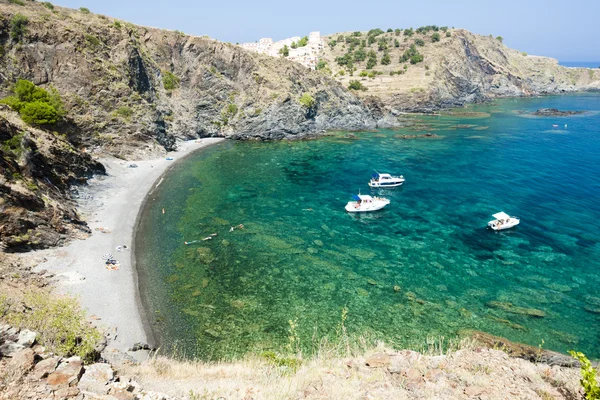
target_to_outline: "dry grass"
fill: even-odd
[[[237,399],[288,399],[301,397],[335,399],[361,399],[371,395],[375,398],[392,398],[399,399],[408,398],[404,379],[389,373],[386,368],[370,368],[365,366],[365,359],[374,353],[398,354],[383,343],[360,350],[356,346],[346,357],[343,353],[348,349],[342,340],[339,344],[324,343],[313,359],[304,360],[296,371],[277,365],[259,356],[251,356],[238,362],[228,363],[207,363],[199,361],[179,361],[163,356],[156,356],[140,365],[127,365],[119,372],[123,375],[133,377],[146,389],[192,399],[212,399],[216,398]],[[423,346],[422,352],[433,359],[446,357],[458,351],[470,351],[474,344],[470,338],[448,343],[442,338],[430,338]],[[361,350],[360,355],[354,355]]]

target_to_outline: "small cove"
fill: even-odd
[[[351,336],[379,339],[399,348],[421,345],[430,337],[454,337],[463,329],[477,329],[533,345],[561,351],[577,349],[597,358],[599,345],[600,223],[600,94],[585,94],[527,99],[505,99],[488,106],[469,107],[450,116],[418,117],[416,127],[367,133],[340,133],[315,140],[290,142],[225,142],[204,150],[177,164],[147,201],[136,239],[136,255],[142,296],[153,331],[167,348],[204,359],[238,358],[247,353],[286,348],[292,320],[303,351],[309,354],[325,336],[335,341],[344,308],[348,311],[345,324]],[[364,215],[347,215],[343,206],[357,190],[390,198],[392,203],[381,212]],[[366,184],[373,170],[405,175],[406,185],[392,190],[370,190]],[[496,233],[485,230],[485,224],[498,210],[522,217],[522,224],[514,230]],[[542,107],[590,111],[584,115],[567,117],[533,117],[527,113]],[[438,138],[402,139],[403,134],[436,133]],[[240,223],[245,228],[228,231]],[[200,240],[217,233],[211,240]]]

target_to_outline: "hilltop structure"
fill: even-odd
[[[318,56],[324,47],[324,41],[319,32],[309,32],[307,45],[292,49],[292,44],[300,42],[301,37],[297,36],[274,42],[272,38],[261,38],[258,42],[241,44],[241,47],[247,50],[261,54],[265,54],[274,57],[281,57],[280,50],[287,46],[289,49],[289,54],[286,58],[292,61],[298,62],[302,65],[311,69],[315,69],[318,61]]]

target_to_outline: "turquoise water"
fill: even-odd
[[[561,351],[576,349],[600,357],[600,243],[600,94],[498,101],[493,105],[461,109],[451,116],[416,117],[412,128],[350,134],[343,132],[316,140],[288,142],[225,142],[194,155],[176,165],[150,198],[143,212],[136,248],[142,295],[154,332],[164,345],[204,359],[237,358],[248,352],[285,349],[290,342],[290,320],[295,321],[294,333],[306,355],[324,338],[339,338],[342,309],[348,310],[345,326],[350,336],[384,340],[397,348],[423,344],[427,337],[454,337],[463,329],[478,329],[518,341]],[[380,212],[358,215],[345,213],[344,206],[357,191],[389,197],[392,203]],[[373,170],[405,175],[406,184],[396,189],[371,191],[366,184]],[[493,232],[485,228],[493,213],[501,211],[521,217],[521,224],[511,231]],[[535,117],[526,113],[544,107],[591,111],[583,115],[567,117]],[[438,138],[401,139],[404,134],[434,132]],[[244,229],[229,230],[240,223]],[[201,241],[215,232],[212,240]]]

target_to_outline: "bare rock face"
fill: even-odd
[[[108,385],[114,378],[114,372],[112,368],[109,364],[97,363],[85,367],[85,371],[79,382],[78,387],[82,392],[89,392],[101,395],[108,394],[110,387]]]
[[[13,354],[12,358],[8,365],[9,376],[8,377],[9,381],[16,381],[20,379],[34,367],[35,361],[35,353],[31,348],[27,348],[19,351]]]
[[[72,360],[60,364],[56,370],[48,376],[47,383],[55,390],[67,388],[76,386],[80,379],[83,373],[83,363],[79,360]]]
[[[390,356],[384,353],[378,353],[371,356],[366,359],[365,363],[367,366],[376,368],[381,367],[386,367],[390,365],[391,364],[391,360]]]
[[[95,173],[104,173],[104,167],[92,159],[88,154],[77,151],[69,141],[52,133],[30,127],[19,121],[15,113],[0,110],[0,237],[2,241],[2,251],[16,252],[59,245],[69,238],[86,236],[90,231],[76,211],[74,202],[70,198],[70,185],[83,183]]]

